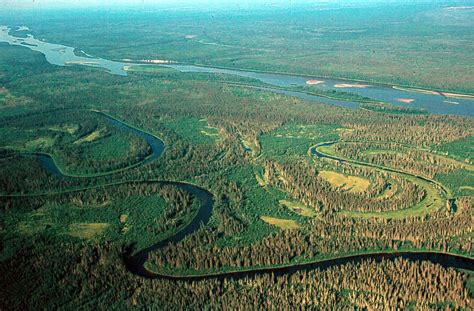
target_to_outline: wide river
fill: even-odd
[[[340,90],[355,93],[379,101],[387,102],[398,106],[424,109],[430,113],[474,116],[474,98],[455,98],[446,93],[432,92],[427,91],[423,92],[401,89],[388,85],[339,79],[268,73],[216,68],[192,65],[174,64],[165,65],[183,72],[198,72],[233,75],[256,79],[268,84],[267,90],[312,101],[353,108],[358,108],[360,103],[327,98],[296,91],[287,91],[271,87],[307,86],[310,82],[314,87],[329,90]],[[43,54],[49,63],[60,66],[81,65],[102,68],[113,74],[127,76],[126,67],[135,63],[109,60],[91,56],[82,51],[83,56],[76,55],[75,48],[46,42],[35,38],[28,33],[25,38],[16,37],[10,34],[10,28],[6,26],[0,26],[0,43],[5,42],[11,45],[22,46]],[[152,66],[158,66],[150,64],[136,63],[141,65]],[[27,29],[25,26],[20,29]]]

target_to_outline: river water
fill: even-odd
[[[430,113],[474,116],[474,100],[447,97],[438,93],[429,94],[397,89],[388,85],[353,81],[348,80],[289,75],[225,69],[192,65],[170,64],[166,66],[185,72],[197,72],[234,75],[256,79],[268,84],[267,90],[312,101],[353,108],[358,108],[360,103],[327,98],[296,91],[287,91],[271,88],[271,86],[283,87],[300,86],[307,86],[307,80],[314,80],[321,82],[313,86],[326,90],[339,90],[354,93],[380,101],[387,102],[397,106],[424,109]],[[21,46],[42,53],[49,63],[60,66],[78,65],[102,68],[113,74],[127,76],[126,66],[131,66],[134,62],[126,62],[114,61],[96,57],[77,56],[74,52],[75,48],[46,42],[35,38],[28,33],[25,38],[16,37],[10,34],[10,29],[6,26],[0,26],[0,42],[5,42],[11,45]],[[146,66],[158,66],[149,64],[135,63]],[[408,101],[411,103],[405,103],[401,101]]]
[[[254,269],[250,271],[219,273],[214,275],[178,277],[163,275],[147,270],[144,265],[149,256],[150,252],[157,250],[169,244],[178,242],[198,230],[201,225],[206,225],[212,215],[213,205],[213,198],[211,193],[197,186],[191,184],[167,181],[163,181],[160,183],[173,185],[189,192],[200,201],[201,205],[196,217],[189,224],[172,236],[132,255],[132,249],[124,255],[124,261],[130,272],[148,278],[162,278],[178,280],[196,280],[212,278],[239,278],[271,273],[276,275],[289,274],[301,271],[315,269],[325,269],[342,264],[369,259],[377,261],[401,257],[412,260],[428,260],[446,267],[474,270],[474,259],[467,258],[446,254],[423,252],[408,253],[410,252],[369,254],[357,255],[312,263],[296,264],[289,267]],[[97,58],[82,57],[74,55],[74,48],[44,42],[29,36],[25,38],[18,38],[8,35],[8,27],[0,27],[0,42],[7,42],[13,45],[20,45],[42,53],[51,64],[62,66],[67,65],[71,61],[77,64],[104,68],[112,74],[126,75],[126,71],[122,67],[128,64]],[[276,86],[305,85],[308,78],[295,76],[268,74],[203,67],[176,65],[170,66],[184,72],[204,72],[224,74],[235,74],[240,76],[254,78]],[[110,116],[103,114],[111,123],[142,137],[150,144],[153,153],[142,165],[146,164],[158,158],[163,153],[164,145],[160,139],[150,134],[135,128]],[[52,158],[46,154],[33,153],[32,156],[36,156],[47,170],[54,175],[64,178],[76,178],[63,175]],[[390,97],[400,92],[387,87],[374,85],[369,88],[356,90],[365,90],[361,95],[375,97],[369,94]],[[304,97],[310,100],[318,97],[318,101],[327,101],[328,99],[297,92],[287,92],[293,96]],[[347,83],[347,81],[325,80],[321,87],[329,88],[338,83]],[[426,94],[411,94],[429,100]],[[354,103],[342,102],[344,106],[358,106]],[[434,96],[439,99],[443,96]],[[330,104],[338,104],[336,101]]]

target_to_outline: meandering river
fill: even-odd
[[[245,271],[227,272],[198,276],[177,276],[155,273],[147,269],[144,264],[148,260],[150,252],[160,249],[172,243],[176,243],[193,233],[202,225],[206,225],[211,217],[213,209],[213,196],[209,191],[192,184],[170,181],[160,181],[161,184],[173,185],[192,194],[200,203],[200,208],[193,220],[183,228],[171,236],[135,253],[130,249],[124,256],[125,265],[130,272],[148,278],[163,278],[177,280],[199,280],[211,278],[231,278],[250,277],[261,274],[272,273],[277,275],[290,274],[299,271],[315,269],[323,269],[348,263],[371,259],[378,261],[400,257],[412,260],[428,260],[446,267],[474,270],[474,260],[469,258],[449,254],[426,252],[373,253],[356,255],[308,263],[294,264],[283,267],[252,268]],[[77,56],[74,52],[74,48],[56,44],[49,43],[36,39],[30,35],[25,38],[20,38],[9,35],[9,27],[3,26],[0,30],[0,42],[7,42],[8,44],[22,46],[44,54],[49,63],[60,66],[71,65],[80,65],[104,68],[112,74],[121,75],[127,74],[124,67],[131,63],[113,61],[100,58]],[[367,97],[400,105],[397,99],[409,97],[414,100],[409,107],[423,108],[431,112],[474,116],[473,101],[465,99],[452,99],[458,104],[446,103],[446,97],[439,94],[426,94],[397,90],[388,86],[374,84],[370,84],[366,87],[350,87],[350,91]],[[273,74],[195,66],[191,65],[174,65],[167,65],[182,72],[203,72],[219,74],[228,74],[257,79],[270,85],[281,87],[306,85],[309,78],[300,76]],[[151,155],[138,165],[145,165],[157,159],[162,153],[164,149],[164,144],[158,137],[129,125],[104,113],[99,112],[112,124],[144,138],[150,146],[152,151]],[[358,107],[358,103],[330,99],[301,92],[293,92],[270,88],[265,89],[284,94],[325,103],[350,107]],[[51,173],[62,178],[95,178],[93,177],[72,176],[63,173],[51,156],[39,153],[29,154],[38,157],[45,168]],[[358,82],[350,82],[346,80],[328,79],[321,78],[316,86],[327,89],[342,89],[336,85],[362,84]],[[318,156],[318,151],[314,148],[313,152]]]
[[[448,93],[444,93],[421,90],[417,91],[394,87],[389,85],[366,82],[354,81],[343,79],[312,77],[284,74],[268,73],[207,67],[203,66],[176,64],[168,64],[167,66],[183,72],[200,72],[218,74],[225,74],[256,79],[267,84],[266,90],[311,101],[353,108],[359,107],[360,103],[328,98],[296,91],[287,91],[271,87],[307,86],[311,83],[313,87],[325,90],[340,90],[350,92],[379,101],[387,102],[397,106],[413,108],[424,109],[430,113],[474,116],[474,98],[455,98]],[[42,53],[49,63],[60,66],[78,65],[102,68],[115,75],[127,75],[126,67],[134,64],[146,66],[158,66],[151,64],[135,63],[131,61],[124,62],[114,61],[92,56],[87,57],[75,55],[75,48],[46,42],[35,38],[28,33],[25,38],[16,37],[10,34],[10,28],[6,26],[0,26],[0,43],[5,42],[11,45],[21,46]]]
[[[73,175],[64,173],[57,165],[55,161],[51,155],[44,153],[34,152],[25,154],[30,155],[37,157],[45,168],[52,174],[60,178],[86,178],[103,176],[108,175],[140,165],[145,165],[157,159],[161,155],[164,150],[164,143],[157,137],[147,132],[138,129],[105,113],[98,111],[92,111],[103,116],[108,122],[117,127],[141,137],[147,142],[151,149],[151,154],[141,161],[123,169],[115,170],[108,172],[104,172],[93,175]]]
[[[340,265],[371,259],[376,261],[396,259],[400,257],[411,260],[427,260],[445,267],[450,267],[474,271],[474,259],[450,254],[431,252],[415,252],[373,253],[353,255],[337,258],[304,263],[297,263],[286,266],[278,267],[251,268],[243,271],[226,272],[201,275],[182,276],[157,273],[147,269],[145,264],[149,258],[150,253],[173,243],[177,243],[198,230],[201,225],[206,225],[210,219],[213,211],[213,197],[210,192],[193,184],[170,181],[143,181],[151,183],[159,183],[165,185],[172,185],[190,193],[199,200],[200,208],[190,223],[171,236],[135,253],[132,245],[124,255],[124,264],[131,273],[147,278],[157,278],[173,280],[192,281],[216,278],[220,279],[252,277],[264,274],[282,275],[315,269],[326,269]],[[163,142],[157,137],[128,124],[102,112],[96,111],[113,124],[144,138],[151,145],[152,155],[147,158],[148,160],[140,162],[140,165],[145,165],[158,158],[164,150]],[[40,159],[46,169],[53,174],[62,178],[79,178],[74,176],[65,175],[49,155],[34,153],[30,155],[36,156]],[[326,156],[313,148],[312,153],[321,156]],[[335,142],[327,142],[331,144]]]

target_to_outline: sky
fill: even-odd
[[[393,2],[402,2],[407,0],[388,1],[378,0],[290,0],[0,0],[0,6],[2,9],[34,9],[92,7],[98,8],[122,6],[131,6],[135,7],[146,6],[163,6],[168,7],[177,6],[206,6],[215,7],[238,6],[253,6],[257,5],[280,6],[287,6],[303,4],[311,4],[316,5],[320,4],[351,3]],[[420,0],[409,1],[412,2],[420,2]]]
[[[168,6],[177,5],[175,6],[190,5],[210,5],[214,6],[219,5],[226,5],[237,4],[245,2],[248,4],[257,2],[264,3],[275,3],[299,1],[300,0],[282,0],[278,1],[272,0],[252,0],[254,1],[246,0],[241,1],[233,0],[163,0],[0,0],[0,4],[4,7],[15,8],[28,8],[51,7],[101,7],[124,6],[124,5],[131,6],[151,5]]]

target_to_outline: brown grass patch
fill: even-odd
[[[276,226],[282,229],[287,229],[289,230],[296,229],[300,228],[300,226],[297,222],[293,220],[283,219],[266,216],[261,216],[261,219],[268,224]]]
[[[95,236],[102,234],[106,229],[109,225],[110,224],[104,223],[76,223],[69,225],[69,230],[68,234],[74,237],[77,237],[83,239],[89,239]]]
[[[366,191],[371,183],[367,179],[355,176],[346,176],[342,174],[332,171],[320,171],[318,175],[331,184],[334,188],[338,188],[342,190],[347,191],[351,193],[360,193]]]

